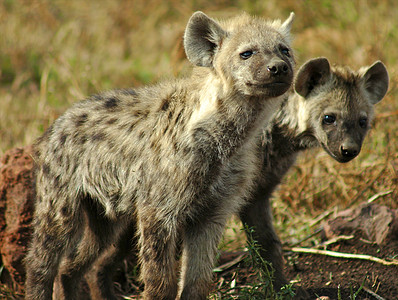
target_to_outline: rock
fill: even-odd
[[[0,161],[0,252],[2,263],[4,268],[1,274],[1,281],[17,291],[23,291],[25,276],[23,262],[29,240],[31,229],[30,225],[32,218],[34,197],[35,199],[33,184],[33,160],[31,156],[32,150],[32,146],[22,148],[18,148],[10,150],[4,154]]]
[[[323,228],[323,236],[327,239],[341,235],[348,235],[356,233],[359,231],[364,237],[370,241],[375,242],[379,245],[386,244],[389,240],[398,241],[398,209],[391,209],[387,207],[373,203],[365,203],[354,209],[348,209],[337,214],[335,218],[328,221]]]

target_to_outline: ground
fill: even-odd
[[[285,269],[286,274],[289,279],[293,280],[310,294],[312,299],[322,296],[328,296],[331,300],[337,299],[340,292],[341,299],[350,299],[350,294],[357,292],[364,281],[363,287],[355,299],[368,299],[398,299],[398,265],[384,265],[374,262],[356,259],[335,258],[323,255],[315,254],[294,253],[290,251],[285,251],[285,257],[287,262]],[[328,247],[329,250],[354,254],[366,254],[387,260],[397,256],[398,243],[396,241],[380,247],[374,243],[371,243],[358,236],[351,239],[340,241]],[[217,282],[225,281],[224,286],[230,286],[232,279],[236,278],[236,286],[246,285],[256,279],[250,269],[242,267],[237,264],[222,273],[218,274]],[[223,263],[236,259],[241,253],[223,253],[221,258]]]

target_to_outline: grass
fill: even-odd
[[[319,225],[313,225],[313,220],[327,210],[340,210],[367,200],[376,194],[391,191],[375,201],[398,209],[397,199],[398,145],[397,141],[398,123],[398,73],[398,32],[395,27],[398,16],[398,2],[391,0],[322,1],[296,0],[277,1],[221,0],[170,1],[151,0],[117,1],[39,0],[32,1],[14,0],[3,0],[0,5],[0,154],[13,147],[21,147],[32,143],[62,113],[73,103],[90,94],[108,89],[143,85],[169,77],[183,75],[189,67],[181,45],[184,25],[194,10],[202,10],[214,17],[227,17],[244,10],[250,13],[271,18],[286,18],[291,10],[297,14],[293,29],[295,37],[294,44],[298,65],[313,57],[324,56],[334,63],[346,64],[356,69],[380,59],[386,64],[390,74],[390,89],[384,100],[376,106],[376,116],[372,130],[366,139],[360,156],[348,164],[338,164],[321,150],[308,151],[301,156],[297,164],[286,177],[273,202],[276,227],[283,241],[293,243],[310,234]],[[241,225],[236,221],[232,220],[224,240],[224,250],[242,247],[245,242],[244,236],[237,229]],[[313,243],[318,236],[314,236],[305,243]]]

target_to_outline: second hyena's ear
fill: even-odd
[[[297,74],[294,85],[295,91],[304,98],[308,96],[315,87],[325,84],[329,80],[330,76],[330,66],[329,61],[325,58],[322,57],[309,60],[300,68]]]
[[[211,67],[216,48],[220,46],[222,41],[227,34],[216,21],[212,19],[202,12],[195,12],[191,17],[187,25],[184,36],[184,46],[187,57],[191,63],[198,66],[207,67]]]
[[[365,92],[368,96],[371,103],[374,104],[378,103],[384,97],[387,92],[389,83],[389,77],[388,72],[385,66],[381,61],[377,61],[372,65],[370,67],[361,69],[359,72],[363,74],[361,78],[362,86],[364,88]]]

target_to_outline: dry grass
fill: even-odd
[[[296,20],[293,28],[298,65],[311,57],[326,56],[334,63],[347,64],[355,68],[370,64],[379,59],[387,65],[391,79],[390,90],[384,100],[376,107],[377,115],[373,128],[366,140],[360,156],[352,162],[342,165],[337,163],[320,150],[307,152],[300,157],[299,162],[287,176],[273,204],[277,229],[284,240],[294,242],[313,231],[312,220],[326,210],[341,209],[366,200],[379,193],[389,192],[375,201],[397,208],[398,192],[397,188],[398,156],[397,134],[398,130],[397,70],[398,66],[398,32],[396,28],[398,17],[398,2],[392,0],[322,1],[304,1],[286,0],[252,1],[200,0],[196,1],[124,0],[111,1],[45,0],[3,0],[0,5],[0,155],[10,148],[30,144],[72,103],[92,93],[116,87],[138,86],[184,73],[188,67],[181,45],[181,37],[186,21],[194,10],[202,10],[215,17],[226,17],[244,10],[250,13],[271,18],[286,18],[291,10],[296,12]],[[236,228],[236,222],[232,221],[224,245],[233,248],[243,244],[244,237]]]

